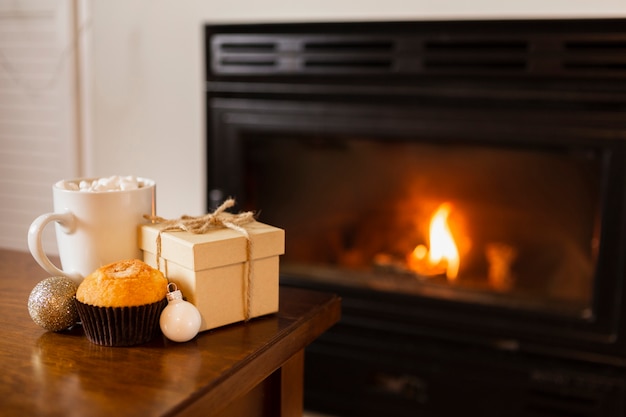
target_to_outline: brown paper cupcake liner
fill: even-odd
[[[153,339],[159,332],[159,321],[161,313],[167,304],[166,298],[158,302],[146,305],[127,307],[101,307],[89,305],[76,300],[77,310],[86,336],[92,343],[105,346],[130,346],[145,343]]]

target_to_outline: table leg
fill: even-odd
[[[280,417],[302,417],[303,413],[303,393],[304,361],[304,348],[293,356],[280,368],[281,392]]]

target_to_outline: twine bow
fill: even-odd
[[[246,252],[248,267],[247,279],[244,281],[245,285],[244,316],[246,322],[250,319],[251,289],[253,281],[252,242],[249,232],[242,226],[253,221],[254,221],[254,213],[250,211],[234,215],[225,211],[235,205],[235,200],[231,198],[225,201],[213,212],[198,217],[184,215],[177,219],[168,220],[158,216],[144,215],[144,217],[154,223],[158,223],[165,226],[158,231],[156,242],[156,257],[157,269],[160,270],[161,248],[161,236],[163,232],[174,231],[185,231],[196,234],[203,234],[213,229],[222,228],[228,228],[242,234],[246,239]]]

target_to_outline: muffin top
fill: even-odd
[[[160,271],[137,259],[131,259],[112,263],[99,268],[86,277],[79,286],[76,293],[76,299],[82,303],[100,307],[115,307],[138,306],[160,301],[166,297],[168,281]]]

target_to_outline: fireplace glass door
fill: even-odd
[[[500,146],[400,139],[351,135],[259,134],[242,137],[246,208],[260,211],[261,220],[288,230],[285,254],[282,258],[281,274],[365,289],[454,300],[583,319],[591,318],[595,273],[600,237],[600,208],[603,153],[593,148]]]

